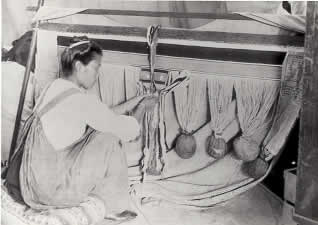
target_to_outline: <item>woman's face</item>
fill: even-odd
[[[101,60],[102,56],[98,54],[94,54],[93,60],[91,61],[86,65],[85,65],[81,63],[80,64],[77,75],[77,79],[80,86],[86,89],[88,89],[92,88],[97,80],[99,74],[99,70],[101,65]]]

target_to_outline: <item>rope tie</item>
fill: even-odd
[[[150,78],[151,82],[150,87],[150,93],[155,93],[157,89],[155,84],[154,81],[154,72],[155,66],[156,50],[158,42],[158,33],[161,26],[162,25],[156,25],[158,26],[151,25],[147,30],[147,41],[150,53],[149,54],[149,58],[148,58],[150,66]]]

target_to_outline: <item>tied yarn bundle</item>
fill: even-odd
[[[158,102],[152,111],[146,111],[144,118],[144,149],[143,147],[144,158],[142,164],[142,170],[144,174],[152,175],[156,176],[161,174],[164,164],[161,157],[160,147],[159,126],[159,119],[160,107]],[[161,25],[153,26],[153,25],[148,27],[146,37],[149,49],[149,57],[148,57],[150,69],[150,85],[149,90],[146,90],[146,92],[151,94],[154,96],[159,96],[160,94],[155,85],[154,77],[155,73],[155,68],[156,50],[158,42],[158,33]]]
[[[254,160],[255,161],[246,162],[242,165],[242,169],[243,173],[252,178],[257,179],[261,177],[266,173],[269,166],[268,162],[264,159],[261,157],[259,157]]]
[[[160,141],[159,130],[159,112],[160,106],[158,102],[153,109],[149,111],[148,109],[145,114],[142,123],[142,139],[143,157],[141,163],[141,167],[143,174],[154,175],[160,175],[163,168],[164,164],[161,157]],[[149,93],[149,90],[140,80],[137,84],[137,96]]]
[[[160,175],[164,164],[161,158],[160,144],[159,129],[159,104],[156,104],[155,108],[151,111],[146,113],[145,115],[144,122],[144,147],[143,151],[144,155],[143,166],[143,172],[150,175]]]
[[[181,85],[173,91],[174,97],[176,110],[176,114],[179,125],[181,129],[181,134],[177,137],[176,142],[175,151],[178,156],[183,159],[187,159],[191,158],[195,154],[197,145],[194,137],[192,134],[194,130],[194,124],[196,124],[197,113],[199,107],[199,103],[204,97],[206,89],[206,81],[198,78],[190,78],[188,86]],[[188,71],[182,71],[179,75],[189,77],[190,75]]]
[[[265,173],[268,166],[267,162],[261,157],[261,150],[260,146],[268,131],[273,115],[273,106],[277,98],[279,91],[279,82],[274,81],[254,80],[237,80],[234,85],[237,97],[238,116],[242,131],[242,135],[235,139],[233,145],[236,156],[245,162],[243,166],[243,170],[249,177],[259,177],[261,173]]]
[[[210,113],[211,120],[210,122],[210,126],[212,133],[207,139],[207,147],[206,151],[208,155],[214,158],[218,159],[224,157],[229,151],[230,147],[228,142],[237,132],[239,128],[238,125],[234,127],[233,126],[237,121],[235,117],[235,112],[236,102],[232,101],[233,95],[233,91],[234,83],[233,79],[229,78],[217,78],[208,80],[208,93]],[[232,133],[234,128],[234,133],[230,135],[225,134],[228,128]]]

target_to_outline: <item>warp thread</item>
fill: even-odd
[[[220,158],[226,155],[229,150],[228,142],[227,138],[223,137],[223,133],[226,128],[230,125],[235,118],[235,102],[232,103],[234,83],[234,80],[230,78],[217,78],[213,79],[208,79],[208,94],[210,113],[210,127],[212,132],[207,141],[207,154],[215,158]]]
[[[242,131],[242,135],[234,140],[234,150],[237,156],[244,161],[252,161],[256,159],[260,153],[260,145],[267,133],[273,116],[271,110],[278,96],[279,90],[279,82],[273,81],[250,80],[246,79],[236,80],[234,84],[236,95],[238,110],[238,117]]]

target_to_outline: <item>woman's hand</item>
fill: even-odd
[[[132,110],[131,115],[136,118],[139,123],[141,124],[144,117],[144,114],[147,112],[152,112],[155,106],[159,101],[159,98],[155,96],[148,94],[150,95],[146,95],[138,96],[139,97],[142,99],[136,107]]]
[[[149,96],[147,93],[146,95],[142,95],[134,97],[123,103],[119,105],[113,106],[111,109],[116,113],[120,115],[124,115],[128,113],[133,111],[145,97]]]
[[[140,128],[138,135],[136,137],[129,141],[130,142],[137,142],[141,137],[141,130]]]
[[[140,105],[141,104],[144,107],[146,112],[152,111],[157,103],[159,102],[159,98],[160,97],[151,95],[146,97],[141,101]]]

